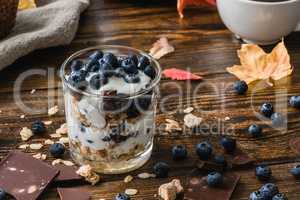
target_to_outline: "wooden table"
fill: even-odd
[[[297,137],[300,130],[300,112],[287,106],[287,96],[300,94],[300,33],[293,33],[285,39],[295,70],[292,76],[282,81],[277,82],[275,87],[254,91],[255,85],[250,87],[250,91],[244,96],[237,96],[228,85],[234,82],[236,78],[226,72],[225,68],[239,63],[236,53],[241,44],[225,27],[214,9],[204,8],[192,8],[186,11],[186,19],[179,20],[176,10],[176,2],[172,0],[155,0],[149,1],[125,0],[93,0],[89,9],[82,16],[78,32],[74,41],[69,46],[51,48],[37,51],[21,59],[0,73],[0,152],[1,158],[21,142],[19,132],[22,127],[29,126],[35,119],[48,120],[53,120],[53,124],[48,127],[48,132],[53,133],[65,119],[63,112],[53,117],[48,117],[46,112],[48,107],[47,99],[52,100],[63,109],[61,87],[59,77],[48,81],[46,76],[34,76],[25,80],[20,91],[22,100],[28,107],[43,108],[43,112],[37,113],[25,113],[19,108],[14,100],[13,91],[14,84],[19,75],[30,69],[41,69],[46,70],[50,73],[57,72],[61,64],[66,57],[77,50],[98,44],[111,44],[126,45],[141,49],[148,50],[153,42],[161,35],[167,36],[175,47],[177,51],[159,60],[162,67],[190,68],[194,72],[204,77],[202,89],[192,96],[192,92],[199,83],[177,82],[182,88],[190,88],[190,90],[185,89],[182,95],[183,106],[177,107],[180,94],[169,98],[165,105],[169,112],[158,111],[158,124],[164,119],[172,117],[182,122],[179,116],[173,114],[174,110],[184,108],[190,99],[192,106],[202,110],[195,113],[203,118],[205,123],[212,124],[218,122],[234,130],[226,132],[218,131],[217,134],[206,136],[187,136],[171,134],[156,136],[155,149],[151,160],[141,169],[130,174],[135,175],[141,172],[150,172],[154,163],[160,160],[170,163],[172,170],[168,179],[150,179],[144,180],[136,179],[127,185],[123,181],[125,175],[117,176],[104,176],[102,184],[87,187],[92,193],[93,199],[112,199],[116,194],[127,188],[136,188],[140,192],[132,199],[158,199],[154,197],[160,184],[164,183],[176,177],[184,181],[187,174],[192,169],[197,158],[194,152],[195,146],[198,142],[208,139],[216,145],[220,134],[227,134],[238,140],[238,146],[246,152],[258,163],[269,163],[273,169],[274,180],[282,192],[286,194],[290,200],[300,199],[300,181],[295,180],[289,173],[289,169],[297,163],[298,156],[289,146],[289,141]],[[269,101],[274,102],[277,101],[276,106],[281,112],[288,111],[288,129],[284,131],[274,130],[268,126],[269,122],[259,120],[251,108],[257,110],[262,103]],[[251,191],[257,190],[262,184],[254,177],[254,167],[236,171],[242,177],[233,195],[233,200],[247,199]],[[185,144],[189,150],[189,159],[184,162],[175,162],[171,160],[170,150],[173,144]],[[255,139],[247,136],[247,127],[253,123],[264,124],[265,128],[263,137]],[[163,79],[161,85],[162,98],[172,94],[178,94],[176,88],[169,84],[174,81]],[[53,188],[45,194],[41,199],[59,199]],[[31,142],[40,142],[42,137],[34,137]],[[36,89],[36,93],[30,94],[31,89]],[[230,121],[223,122],[226,117],[230,117]],[[19,118],[22,114],[26,115],[24,119]]]

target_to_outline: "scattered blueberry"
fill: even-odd
[[[138,67],[140,70],[144,70],[146,67],[146,66],[150,65],[150,59],[149,61],[148,57],[144,56],[141,56],[138,63]]]
[[[239,81],[235,82],[233,87],[237,94],[241,95],[246,93],[248,89],[248,86],[246,82],[244,81]]]
[[[149,65],[145,67],[144,72],[144,73],[152,79],[154,79],[156,75],[156,72],[154,68],[150,65]]]
[[[117,67],[118,65],[118,61],[115,55],[111,53],[105,53],[102,58],[102,59],[105,63],[109,64],[113,67]]]
[[[31,125],[31,129],[34,134],[42,134],[46,132],[46,128],[44,122],[43,122],[39,120],[36,121],[32,123],[34,124]]]
[[[300,178],[300,165],[296,165],[298,166],[293,167],[290,171],[292,175],[296,178]]]
[[[266,117],[270,118],[274,111],[273,105],[270,103],[266,103],[262,104],[262,105],[260,109],[260,112]]]
[[[260,193],[265,200],[272,200],[273,196],[274,196],[279,193],[278,187],[274,184],[272,183],[268,183],[264,185],[259,189]]]
[[[219,165],[222,165],[224,168],[227,167],[227,162],[224,156],[222,155],[215,155],[214,158],[214,162]]]
[[[288,199],[284,194],[280,193],[276,194],[275,196],[273,196],[272,200],[288,200]]]
[[[272,174],[271,168],[269,166],[265,165],[259,165],[261,166],[257,166],[255,170],[255,174],[258,179],[262,181],[266,181],[270,179]]]
[[[82,61],[78,60],[74,60],[73,62],[72,60],[71,66],[71,70],[72,72],[79,71],[83,65]]]
[[[256,192],[252,192],[250,195],[249,200],[265,200],[265,199],[261,194],[259,191],[254,191]]]
[[[124,59],[121,63],[121,67],[123,68],[126,73],[131,74],[137,74],[138,72],[138,68],[136,66],[135,62],[133,60],[129,59]]]
[[[211,144],[206,141],[204,142],[200,142],[202,143],[197,144],[196,148],[196,152],[200,159],[205,160],[206,160],[211,156],[213,149],[212,151],[212,147]]]
[[[172,150],[172,154],[173,160],[182,160],[186,158],[188,153],[186,147],[182,145],[177,145],[173,146]]]
[[[248,129],[248,133],[253,137],[260,137],[262,134],[262,130],[261,126],[257,125],[258,124],[255,124],[251,125]]]
[[[49,148],[49,150],[52,156],[56,158],[62,157],[65,151],[65,146],[63,144],[59,143],[56,143],[52,144]]]
[[[124,193],[120,193],[116,195],[115,200],[130,200],[130,196]]]
[[[139,83],[141,80],[139,76],[137,75],[139,74],[127,74],[124,76],[124,80],[128,83]]]
[[[207,176],[207,184],[212,187],[218,186],[222,184],[223,182],[223,175],[221,173],[217,172],[211,172],[213,173],[209,173]]]
[[[273,113],[271,117],[272,123],[272,125],[276,127],[280,127],[283,126],[286,121],[283,115],[279,113]]]
[[[5,200],[6,198],[6,193],[4,189],[0,188],[0,200]]]
[[[156,173],[156,177],[160,178],[164,178],[168,177],[169,169],[170,171],[169,165],[163,162],[159,162],[155,164],[153,168],[153,171],[155,175]]]
[[[292,96],[290,99],[290,105],[295,108],[298,108],[299,110],[300,106],[300,96]]]
[[[107,83],[108,83],[108,79],[104,76],[100,74],[96,74],[92,76],[89,81],[90,87],[93,89],[98,90],[99,88]]]
[[[222,137],[220,143],[226,152],[231,153],[235,151],[236,147],[236,140],[228,137]]]

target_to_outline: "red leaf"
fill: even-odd
[[[169,68],[171,69],[167,69],[162,72],[164,76],[165,76],[172,79],[173,80],[201,80],[202,78],[203,77],[199,76],[187,71],[174,68]]]
[[[193,5],[200,6],[198,5],[206,4],[214,6],[216,5],[216,0],[177,0],[177,9],[180,16],[180,18],[184,18],[183,11],[186,6]]]

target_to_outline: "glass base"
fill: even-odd
[[[70,151],[70,154],[75,163],[79,164],[77,165],[82,165],[89,164],[93,169],[96,172],[104,174],[120,174],[129,172],[137,169],[141,167],[150,159],[153,147],[153,142],[147,149],[140,154],[139,154],[135,157],[128,160],[115,161],[107,162],[102,162],[88,159],[84,157],[78,153],[74,151]]]

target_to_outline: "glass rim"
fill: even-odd
[[[150,55],[147,53],[141,50],[134,48],[126,46],[120,45],[98,45],[91,47],[82,49],[82,50],[77,51],[67,58],[63,63],[60,68],[60,77],[63,83],[63,87],[66,86],[71,90],[77,93],[87,96],[95,97],[100,98],[105,98],[109,99],[118,98],[118,99],[123,98],[135,98],[146,94],[151,91],[154,87],[158,85],[161,79],[162,71],[159,62]],[[151,62],[152,63],[154,63],[156,69],[157,75],[151,82],[150,86],[140,91],[133,94],[124,95],[120,96],[114,95],[116,96],[106,96],[102,94],[97,94],[81,90],[76,88],[70,84],[66,78],[65,74],[65,70],[68,65],[73,60],[81,55],[90,51],[97,50],[102,50],[105,49],[109,52],[109,49],[113,49],[117,50],[119,49],[130,50],[140,55],[146,56]]]

